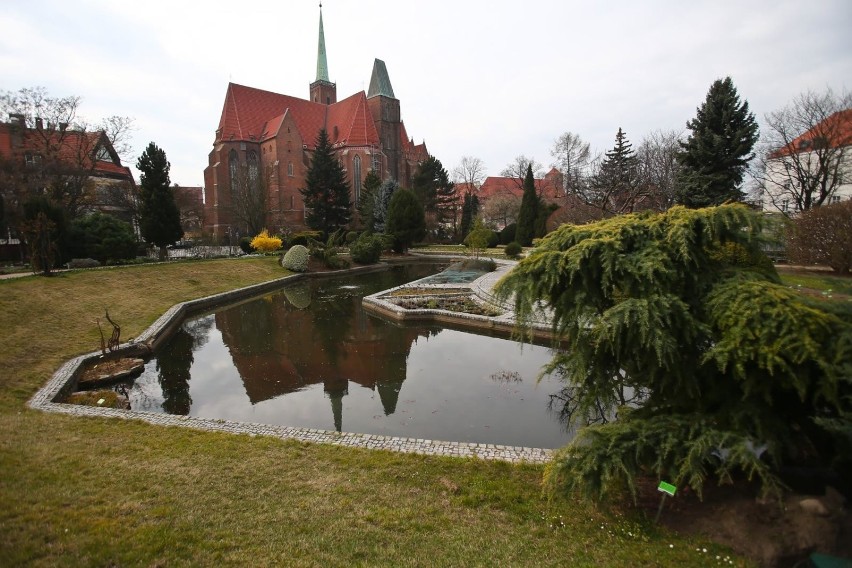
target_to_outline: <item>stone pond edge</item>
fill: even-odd
[[[55,402],[75,389],[81,368],[87,363],[102,357],[99,350],[69,359],[55,372],[49,381],[30,398],[26,405],[35,410],[81,417],[133,419],[159,426],[176,426],[206,431],[269,437],[358,448],[386,450],[395,452],[537,464],[549,462],[553,453],[551,449],[464,442],[458,442],[333,431],[174,415],[128,410],[77,405]],[[149,356],[188,315],[206,310],[218,305],[238,301],[280,289],[284,285],[304,279],[338,276],[342,274],[365,273],[385,270],[389,263],[322,273],[306,273],[291,275],[265,282],[177,304],[171,307],[140,335],[121,345],[112,355],[119,356]],[[476,284],[485,276],[472,284],[471,289],[477,296],[485,295],[484,301],[489,301],[490,286]],[[419,260],[430,261],[448,258],[443,255],[418,256]],[[453,318],[445,314],[430,314],[440,320]],[[479,320],[484,317],[466,315],[465,319]],[[497,262],[503,268],[509,263]],[[442,310],[422,310],[430,313]],[[490,285],[497,281],[493,276]]]

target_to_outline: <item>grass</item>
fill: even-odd
[[[852,277],[848,276],[839,276],[829,273],[825,273],[810,271],[807,272],[799,270],[795,271],[781,267],[777,267],[783,283],[792,286],[807,288],[823,292],[833,292],[846,295],[852,295]]]
[[[567,498],[545,499],[540,492],[541,467],[469,460],[416,456],[153,426],[136,421],[70,417],[29,410],[24,404],[66,358],[97,349],[99,341],[94,319],[106,308],[122,328],[123,339],[136,335],[176,302],[282,276],[275,257],[203,261],[64,273],[52,278],[30,277],[0,281],[0,325],[5,332],[0,351],[0,552],[3,565],[60,566],[278,566],[356,565],[517,566],[703,566],[726,550],[716,545],[671,535],[645,522],[600,511]]]

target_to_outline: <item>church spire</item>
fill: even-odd
[[[322,14],[322,3],[319,4],[320,10],[319,32],[318,45],[317,66],[316,77],[316,81],[321,81],[330,82],[328,71],[324,33]]]
[[[329,77],[325,44],[322,11],[322,5],[320,2],[320,13],[317,66],[316,80],[310,86],[310,100],[319,103],[329,105],[337,102],[336,95],[336,85],[330,81]]]

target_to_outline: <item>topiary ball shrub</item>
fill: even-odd
[[[284,268],[294,272],[303,272],[307,271],[310,254],[307,248],[302,245],[293,245],[284,256],[281,263]]]
[[[522,251],[522,246],[517,242],[514,241],[509,243],[505,246],[504,253],[508,258],[517,259],[520,255]]]
[[[358,239],[359,235],[359,233],[355,231],[350,231],[346,233],[345,238],[345,243],[348,245],[352,243]]]

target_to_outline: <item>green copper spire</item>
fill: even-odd
[[[385,63],[381,60],[375,58],[368,94],[368,98],[376,96],[385,96],[391,98],[395,98]]]
[[[330,82],[328,71],[324,34],[322,14],[321,7],[322,9],[322,4],[320,2],[320,16],[319,29],[318,52],[317,64],[316,81],[321,81]]]

